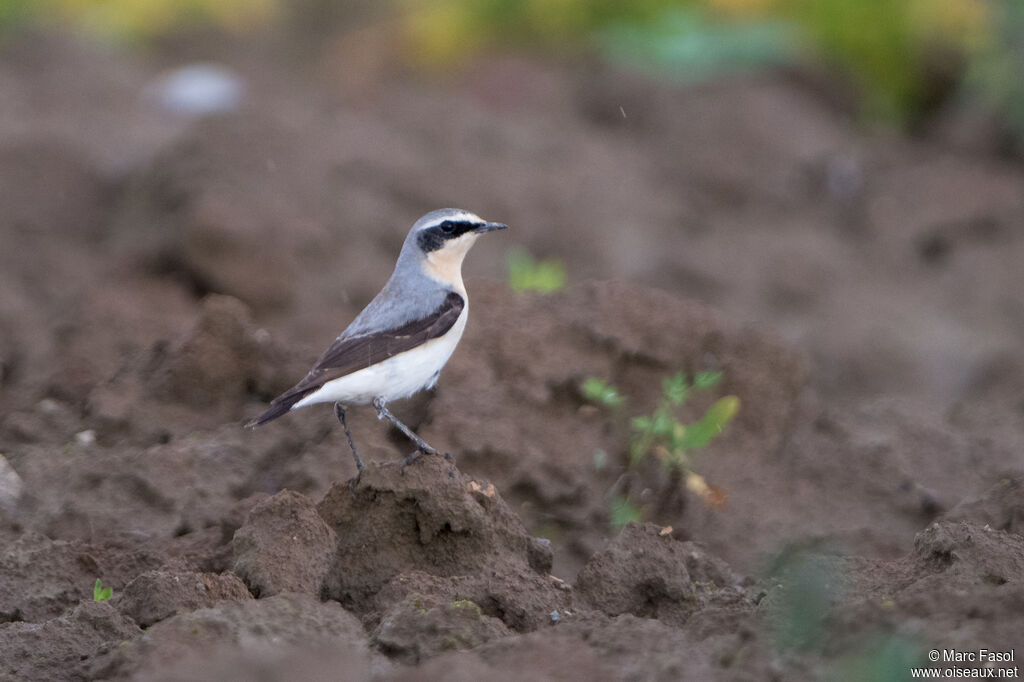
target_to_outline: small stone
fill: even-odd
[[[87,447],[95,444],[96,440],[96,434],[94,430],[88,429],[75,434],[75,440],[77,444]]]
[[[60,410],[60,406],[54,399],[46,398],[39,401],[38,405],[37,405],[40,411],[46,414],[54,414]]]

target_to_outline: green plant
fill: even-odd
[[[798,548],[784,550],[775,560],[772,569],[762,578],[765,583],[773,586],[758,605],[768,639],[780,655],[801,655],[828,650],[833,659],[828,670],[828,678],[845,682],[894,682],[907,679],[908,671],[913,667],[929,665],[923,655],[926,649],[921,642],[909,637],[877,629],[870,629],[855,639],[837,630],[833,616],[837,601],[848,578],[838,557]],[[891,599],[884,597],[878,602],[882,609],[891,609],[895,606]]]
[[[689,423],[681,423],[676,413],[694,393],[708,391],[720,385],[723,376],[721,372],[703,372],[695,375],[691,382],[683,372],[662,380],[662,398],[652,414],[633,417],[630,423],[630,443],[628,465],[633,469],[649,457],[657,458],[670,481],[681,480],[688,489],[713,506],[725,504],[722,490],[708,484],[692,467],[691,452],[709,444],[738,413],[740,399],[731,395],[720,398],[711,405],[700,419]],[[592,403],[619,411],[626,403],[626,398],[610,383],[591,376],[581,384],[581,395]],[[615,495],[611,502],[611,524],[617,527],[642,518],[641,510],[631,503],[627,495]],[[605,465],[599,466],[595,457],[595,468],[601,470]]]
[[[584,382],[581,390],[583,397],[596,404],[606,407],[616,408],[622,406],[625,402],[625,398],[618,391],[615,387],[602,380],[595,377],[589,377]]]
[[[554,293],[565,287],[567,278],[565,268],[561,261],[554,259],[538,261],[528,253],[522,250],[514,250],[509,253],[507,258],[508,268],[508,281],[511,288],[516,291],[532,291],[544,294]]]
[[[668,467],[685,472],[689,470],[689,451],[705,447],[735,415],[739,407],[739,400],[734,396],[727,396],[716,401],[698,421],[688,424],[680,423],[674,415],[674,409],[684,404],[694,390],[705,390],[718,386],[722,377],[720,372],[698,374],[691,385],[682,372],[663,380],[663,398],[653,415],[633,418],[633,436],[630,451],[631,461],[636,462],[651,453]]]
[[[113,591],[111,587],[103,587],[100,579],[98,577],[94,586],[93,597],[94,601],[99,602],[108,600],[112,597]]]

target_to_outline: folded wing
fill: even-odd
[[[284,414],[299,400],[321,388],[324,384],[375,364],[443,335],[452,328],[464,309],[465,301],[458,293],[450,292],[440,306],[429,315],[409,322],[396,329],[338,338],[327,350],[305,377],[296,385],[273,400],[265,413],[249,421],[245,426],[252,427],[264,424]]]

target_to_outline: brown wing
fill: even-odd
[[[424,318],[411,321],[396,329],[338,339],[328,349],[304,378],[296,385],[273,400],[265,413],[247,423],[246,427],[254,427],[268,422],[287,412],[293,405],[307,395],[317,390],[328,382],[365,368],[445,334],[454,325],[464,308],[465,302],[459,294],[451,291],[438,309]]]

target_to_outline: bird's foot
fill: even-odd
[[[404,458],[401,466],[403,470],[410,464],[419,458],[423,454],[443,456],[445,460],[455,465],[455,460],[454,456],[447,452],[441,452],[428,446],[426,447],[430,449],[422,448],[418,448]]]

